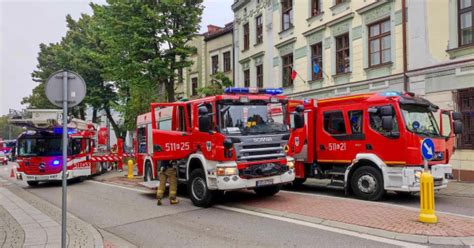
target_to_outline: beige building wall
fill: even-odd
[[[206,46],[206,59],[205,57],[207,72],[206,70],[206,75],[205,82],[207,83],[211,82],[212,76],[212,69],[211,58],[214,56],[218,56],[218,72],[224,72],[227,77],[233,80],[233,59],[232,61],[233,53],[233,34],[231,29],[229,32],[221,31],[223,34],[213,37],[205,38]],[[230,52],[231,64],[230,71],[224,71],[224,53]]]

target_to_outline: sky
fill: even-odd
[[[0,0],[0,116],[8,114],[9,109],[19,110],[25,107],[21,105],[22,98],[29,95],[37,83],[32,81],[31,74],[36,68],[40,43],[54,43],[60,41],[61,37],[65,35],[66,31],[65,17],[69,13],[75,20],[83,13],[92,14],[89,5],[90,0]],[[204,0],[204,11],[201,26],[201,32],[205,32],[208,24],[221,26],[233,20],[233,13],[231,9],[232,0]],[[94,0],[93,3],[105,3],[105,0]]]

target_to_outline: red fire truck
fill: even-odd
[[[17,179],[26,181],[28,185],[35,186],[42,182],[58,180],[62,180],[62,123],[61,110],[41,110],[37,109],[28,111],[31,112],[31,118],[18,118],[10,119],[9,122],[15,125],[21,126],[27,129],[17,139],[17,158],[18,166],[16,175]],[[71,179],[78,178],[80,181],[89,176],[102,173],[111,168],[111,163],[115,162],[122,163],[122,150],[119,148],[118,154],[112,154],[105,147],[97,144],[98,134],[95,124],[77,119],[72,119],[67,123],[68,129],[68,135],[69,139],[68,144],[67,179]]]
[[[252,189],[259,195],[267,196],[275,194],[279,191],[282,184],[294,181],[294,159],[290,156],[302,149],[305,130],[302,114],[303,106],[294,113],[289,113],[287,108],[288,98],[277,95],[282,93],[282,89],[227,88],[225,94],[188,101],[171,103],[151,103],[151,112],[138,117],[135,146],[136,159],[139,175],[144,175],[144,181],[156,179],[160,161],[168,161],[178,168],[178,181],[187,184],[188,193],[194,205],[205,207],[210,206],[219,192],[241,189]],[[290,129],[290,114],[293,114],[294,127]]]
[[[302,152],[296,155],[295,170],[296,178],[294,184],[303,184],[307,178],[330,179],[328,187],[345,189],[347,193],[353,193],[359,198],[369,200],[379,200],[387,190],[402,193],[419,192],[419,176],[423,169],[423,161],[420,150],[421,141],[425,138],[431,138],[435,143],[434,159],[428,163],[435,182],[435,189],[445,188],[452,175],[452,168],[449,161],[454,151],[454,135],[462,131],[461,114],[450,111],[440,110],[440,129],[433,113],[438,111],[438,107],[427,100],[410,93],[384,92],[348,96],[319,100],[292,101],[290,105],[304,104],[307,129],[307,138]]]

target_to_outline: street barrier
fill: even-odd
[[[419,221],[425,223],[437,223],[437,217],[435,214],[434,188],[434,179],[429,171],[425,170],[420,177],[420,208]]]
[[[134,178],[133,171],[133,162],[130,158],[130,160],[128,160],[128,179],[132,179]]]

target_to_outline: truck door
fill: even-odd
[[[190,134],[189,115],[188,110],[184,103],[162,103],[158,104],[152,104],[152,124],[153,130],[152,134],[153,146],[153,151],[154,157],[158,160],[176,160],[186,158],[191,153]]]
[[[316,119],[317,125],[322,128],[317,128],[316,140],[317,162],[320,163],[331,163],[350,164],[353,158],[348,154],[347,149],[348,149],[347,142],[349,135],[349,125],[344,113],[339,107],[329,107],[318,110],[318,118]]]
[[[446,158],[448,162],[450,157],[453,153],[454,151],[454,145],[455,135],[453,129],[453,122],[451,114],[451,111],[445,110],[441,110],[440,113],[440,130],[441,136],[445,137],[446,141],[446,151],[445,158]]]

